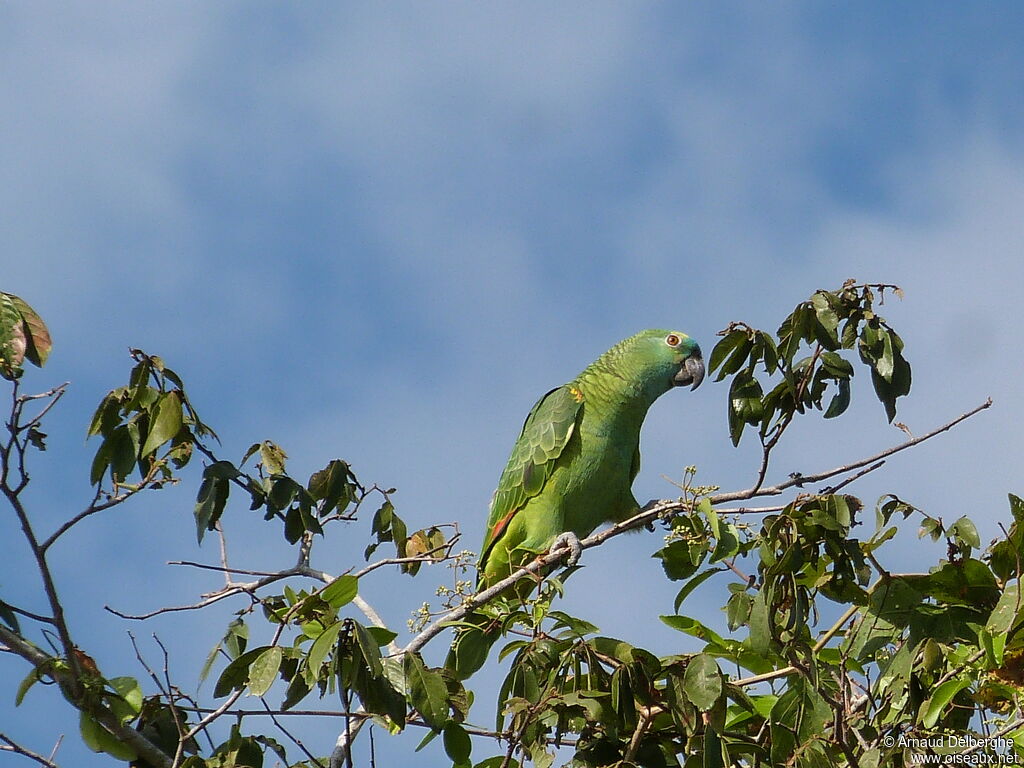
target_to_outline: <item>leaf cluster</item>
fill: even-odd
[[[718,382],[731,376],[729,395],[729,435],[737,446],[746,427],[755,427],[763,444],[775,442],[796,414],[811,408],[823,410],[825,418],[835,418],[847,410],[851,401],[851,383],[855,370],[846,353],[855,349],[861,362],[868,367],[875,393],[891,423],[895,416],[897,399],[910,393],[911,369],[903,355],[903,340],[875,310],[876,298],[880,301],[888,289],[901,296],[895,285],[859,285],[850,279],[837,291],[818,290],[811,298],[798,304],[773,334],[734,322],[719,334],[724,337],[715,345],[709,360],[709,373],[716,373]],[[763,383],[757,372],[769,375],[769,383]],[[826,408],[823,399],[831,392],[831,398]]]

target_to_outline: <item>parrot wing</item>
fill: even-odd
[[[527,417],[522,430],[500,479],[491,502],[486,536],[478,568],[483,569],[488,555],[507,527],[512,518],[530,498],[540,493],[554,469],[555,464],[574,432],[582,416],[583,393],[574,386],[564,385],[550,391],[538,400]]]

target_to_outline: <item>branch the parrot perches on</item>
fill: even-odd
[[[555,542],[571,544],[592,533],[600,524],[625,520],[640,510],[631,488],[640,466],[639,435],[645,416],[656,399],[676,386],[698,387],[706,373],[699,345],[683,332],[650,328],[613,346],[569,383],[552,390],[539,399],[527,417],[494,493],[479,563],[481,587],[493,584],[515,571],[532,557],[549,550]],[[462,679],[483,665],[490,643],[484,639],[486,621],[484,616],[470,616],[456,634],[447,665]]]

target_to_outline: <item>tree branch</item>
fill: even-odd
[[[73,693],[81,688],[80,682],[73,672],[66,669],[62,669],[57,659],[48,655],[15,633],[0,625],[0,640],[15,653],[31,663],[39,671],[56,682],[69,698],[74,706],[94,719],[106,729],[114,738],[133,749],[141,757],[157,768],[172,768],[172,761],[166,754],[135,729],[122,724],[117,716],[101,704],[90,702]]]
[[[992,406],[993,400],[989,397],[985,402],[945,424],[921,436],[889,448],[874,455],[830,470],[810,475],[797,474],[786,481],[773,486],[759,488],[755,487],[742,491],[717,494],[710,497],[712,504],[743,500],[755,497],[777,495],[792,487],[817,482],[864,467],[899,452],[908,449],[951,429],[967,419]]]
[[[20,745],[4,734],[0,732],[0,742],[4,742],[0,746],[0,752],[11,752],[25,756],[48,768],[59,768],[59,766],[52,760],[34,752]]]

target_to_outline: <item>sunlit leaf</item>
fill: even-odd
[[[248,686],[250,695],[260,697],[266,694],[276,679],[282,662],[283,654],[281,647],[274,646],[266,649],[255,658],[249,667]]]
[[[147,456],[172,439],[177,435],[182,426],[182,404],[177,392],[173,391],[161,394],[155,405],[150,410],[149,430],[141,452],[141,456]]]
[[[703,711],[709,710],[718,700],[722,692],[722,677],[715,659],[711,656],[706,654],[698,654],[691,659],[686,668],[684,675],[684,690],[689,700],[699,709]]]
[[[319,597],[332,606],[332,608],[337,609],[352,601],[358,592],[358,579],[354,576],[350,574],[345,574],[338,577],[328,585],[319,593]]]
[[[438,673],[426,668],[417,653],[406,653],[403,662],[407,687],[411,703],[429,725],[436,729],[443,728],[448,721],[447,689],[442,678]]]

